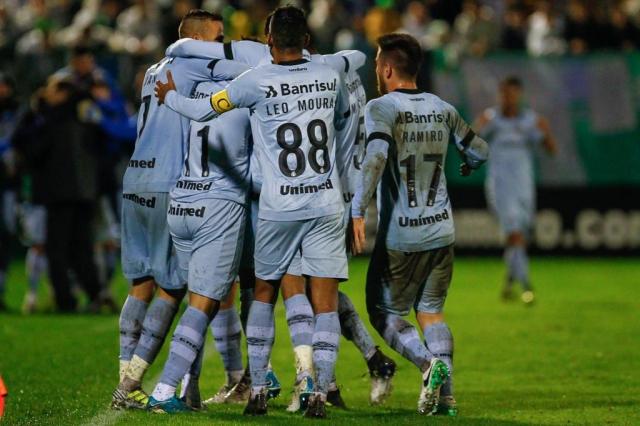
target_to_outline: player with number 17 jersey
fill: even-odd
[[[385,169],[378,189],[379,233],[386,238],[387,247],[394,250],[412,252],[429,250],[446,246],[454,242],[454,227],[450,200],[447,192],[446,179],[443,170],[449,142],[453,140],[459,151],[465,153],[465,157],[470,158],[469,144],[475,135],[453,107],[436,96],[419,90],[399,89],[369,102],[366,109],[365,120],[368,141],[377,140],[387,141],[389,164]],[[360,199],[355,199],[352,208],[354,215],[362,216],[366,207]]]

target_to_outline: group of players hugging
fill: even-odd
[[[290,411],[316,418],[326,418],[326,405],[344,407],[334,372],[341,334],[358,346],[371,374],[371,404],[381,404],[389,394],[396,365],[375,344],[349,298],[339,290],[339,283],[348,279],[348,253],[361,253],[365,244],[365,211],[377,189],[378,230],[366,281],[366,302],[369,320],[388,345],[420,369],[421,389],[417,406],[420,415],[457,415],[452,383],[453,339],[442,312],[452,275],[454,226],[443,167],[449,143],[454,144],[462,159],[461,174],[467,175],[487,160],[489,147],[446,101],[416,88],[416,77],[421,61],[421,48],[415,39],[405,34],[386,34],[378,40],[376,71],[381,97],[367,102],[357,71],[365,62],[365,55],[355,50],[322,56],[311,51],[304,12],[293,5],[274,9],[265,27],[266,44],[248,40],[224,43],[222,17],[199,9],[186,14],[179,27],[180,40],[168,48],[164,59],[147,70],[142,91],[136,148],[124,177],[122,224],[122,269],[132,285],[120,317],[120,381],[112,396],[112,406],[171,413],[202,409],[204,405],[227,402],[246,403],[245,415],[266,415],[269,399],[278,395],[281,387],[269,364],[274,338],[274,304],[282,292],[297,374]],[[201,402],[198,386],[206,330],[211,328],[228,380],[214,397]],[[179,319],[161,377],[150,396],[140,387],[145,373],[157,355],[185,294],[189,305]],[[247,340],[248,367],[242,367],[241,332]],[[404,319],[413,307],[422,333]],[[240,290],[240,315],[234,308],[238,279]]]

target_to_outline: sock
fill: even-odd
[[[284,301],[287,323],[295,355],[296,371],[297,375],[296,382],[307,376],[313,375],[313,355],[312,342],[314,331],[314,317],[313,310],[306,295],[304,294],[297,294]]]
[[[424,329],[425,342],[428,348],[433,354],[436,357],[442,360],[448,366],[450,373],[450,377],[441,388],[441,394],[444,396],[453,396],[453,353],[454,347],[452,334],[446,323],[441,322],[430,325]]]
[[[253,393],[261,392],[267,385],[266,376],[275,335],[274,318],[274,305],[254,300],[251,306],[247,322],[247,338],[249,361]]]
[[[340,333],[340,326],[339,317],[337,312],[322,313],[315,316],[315,328],[313,336],[313,358],[316,375],[315,392],[319,393],[326,396],[331,382],[334,376],[335,366],[338,353]]]
[[[413,325],[396,315],[386,315],[384,332],[382,334],[386,342],[390,346],[404,357],[413,363],[424,372],[428,367],[433,356],[427,349],[423,343],[416,329]]]
[[[340,320],[340,324],[343,336],[354,343],[367,361],[375,354],[376,350],[375,344],[372,337],[356,311],[354,306],[349,298],[346,294],[339,292],[338,297],[338,311]]]
[[[240,318],[234,306],[228,309],[218,311],[218,312],[211,323],[210,328],[212,334],[214,338],[216,349],[220,353],[228,379],[231,372],[243,371],[241,344],[241,325]]]
[[[165,401],[169,399],[175,395],[175,386],[172,386],[161,383],[158,383],[155,388],[151,396],[158,401]]]
[[[34,248],[30,248],[27,253],[25,261],[26,273],[30,292],[37,293],[38,286],[42,276],[46,270],[47,266],[47,260],[45,255],[38,253]]]
[[[145,316],[139,341],[134,353],[149,364],[153,363],[165,339],[178,308],[178,306],[162,298],[156,298],[150,305]]]
[[[159,383],[171,387],[173,387],[174,391],[180,381],[190,369],[192,365],[198,356],[204,340],[204,336],[209,322],[209,317],[203,312],[190,306],[185,311],[180,320],[175,330],[170,348],[169,356],[165,364]],[[165,392],[167,388],[163,388]]]
[[[202,367],[203,358],[205,349],[204,338],[203,339],[203,344],[197,354],[196,358],[191,365],[188,372],[184,376],[182,380],[180,393],[178,397],[182,398],[186,396],[189,391],[192,395],[195,390],[199,395],[199,379]]]
[[[253,288],[249,289],[242,289],[241,287],[240,294],[240,318],[243,330],[244,330],[246,336],[247,324],[247,320],[249,315],[249,311],[252,303],[254,299],[254,292]]]
[[[119,320],[119,324],[120,336],[119,340],[120,348],[120,361],[128,363],[132,357],[139,340],[148,304],[145,302],[132,296],[128,296],[122,308]],[[121,381],[125,372],[121,371]],[[121,365],[121,370],[123,366]]]
[[[529,271],[528,258],[527,253],[525,247],[521,246],[514,247],[515,253],[514,258],[515,278],[519,281],[522,287],[523,291],[527,291],[531,289],[529,281]]]

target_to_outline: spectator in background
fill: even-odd
[[[487,6],[482,6],[478,0],[464,0],[462,12],[458,15],[454,23],[452,41],[447,47],[447,53],[448,61],[452,63],[457,63],[461,57],[469,55],[479,57],[484,56],[496,47],[499,35],[494,18],[492,9]]]
[[[539,0],[535,5],[535,9],[528,19],[528,29],[526,42],[528,53],[533,56],[538,56],[558,54],[563,54],[566,49],[566,44],[562,36],[563,32],[562,21],[554,12],[550,0]]]
[[[524,51],[526,48],[526,20],[524,10],[518,6],[513,6],[508,8],[504,15],[504,24],[501,37],[501,48],[507,50],[513,50]]]
[[[567,9],[567,14],[564,31],[564,37],[568,45],[568,49],[571,54],[578,55],[583,54],[596,47],[599,40],[603,35],[599,33],[597,24],[589,12],[584,2],[580,0],[570,0]]]
[[[624,11],[620,5],[616,5],[610,9],[610,26],[607,33],[609,34],[608,41],[609,42],[608,47],[612,49],[618,49],[628,51],[636,49],[640,46],[640,31],[639,29]]]
[[[49,262],[49,277],[54,290],[56,305],[60,312],[71,312],[77,310],[77,300],[72,293],[69,272],[73,272],[78,282],[89,298],[90,311],[99,309],[98,299],[100,287],[94,257],[92,224],[98,192],[98,179],[97,175],[101,136],[96,126],[87,122],[86,113],[90,108],[90,101],[75,83],[52,77],[34,104],[34,109],[24,116],[14,134],[13,144],[22,155],[33,176],[34,201],[43,203],[47,210],[47,221],[46,252]]]

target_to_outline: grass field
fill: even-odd
[[[442,423],[498,425],[506,424],[640,424],[640,263],[638,259],[613,260],[575,259],[533,259],[532,272],[537,290],[537,304],[529,309],[517,302],[506,304],[499,301],[498,294],[503,272],[499,259],[460,258],[456,262],[453,285],[446,306],[447,317],[456,339],[455,384],[460,413],[458,419],[422,418],[414,411],[420,383],[417,370],[390,350],[385,349],[399,364],[392,397],[384,408],[370,408],[367,403],[369,387],[366,365],[355,348],[342,339],[337,374],[349,411],[330,410],[330,424],[395,424]],[[297,424],[303,420],[284,411],[294,374],[289,340],[281,302],[277,314],[277,338],[272,361],[283,385],[283,395],[272,403],[268,418],[253,419],[242,417],[242,406],[218,406],[206,412],[177,416],[160,416],[142,412],[126,413],[109,411],[110,394],[117,382],[118,316],[0,315],[0,371],[10,391],[4,424],[91,425],[118,424]],[[222,364],[209,338],[201,385],[204,396],[214,393],[223,381]],[[363,312],[366,259],[355,259],[351,265],[351,282],[342,286]],[[9,289],[8,303],[18,310],[25,285],[14,285]],[[148,375],[145,387],[151,391],[166,355],[166,348]],[[21,264],[14,264],[11,271],[11,282],[25,282]],[[116,291],[121,300],[126,292],[124,280],[117,280]]]

